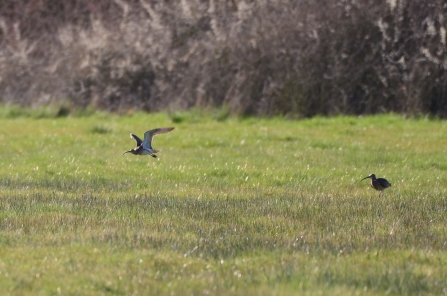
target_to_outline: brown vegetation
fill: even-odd
[[[263,115],[285,114],[297,117],[342,114],[368,114],[389,111],[411,114],[428,114],[447,118],[447,54],[446,50],[447,6],[443,0],[330,1],[243,1],[189,0],[167,1],[133,0],[71,0],[54,2],[50,0],[8,0],[0,3],[0,101],[29,105],[38,105],[50,103],[99,108],[113,111],[177,109],[227,106],[233,113]]]

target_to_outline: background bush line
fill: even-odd
[[[52,0],[3,1],[0,5],[0,100],[28,106],[55,104],[120,112],[132,110],[154,111],[163,110],[183,110],[195,107],[225,107],[233,114],[272,116],[287,115],[298,118],[319,115],[358,114],[372,114],[391,111],[408,114],[429,114],[443,118],[447,117],[447,68],[446,48],[447,8],[443,0],[335,1],[246,1],[184,0],[180,1],[80,0],[59,1],[56,5]]]

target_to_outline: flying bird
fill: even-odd
[[[383,190],[385,189],[392,186],[386,179],[382,178],[376,178],[375,174],[370,174],[370,175],[362,179],[361,181],[366,179],[369,178],[371,179],[371,187],[379,191],[379,197]]]
[[[135,155],[146,155],[148,154],[155,158],[157,158],[158,157],[154,154],[159,152],[160,150],[153,149],[152,146],[152,140],[155,135],[167,133],[173,130],[173,126],[168,128],[158,128],[146,131],[144,134],[144,140],[142,140],[136,135],[132,133],[131,132],[130,137],[136,140],[136,147],[123,153],[123,155],[127,153],[131,153]]]

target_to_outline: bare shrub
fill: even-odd
[[[350,1],[235,1],[195,0],[167,1],[129,0],[101,1],[73,0],[55,5],[50,0],[38,1],[17,1],[0,9],[0,99],[27,105],[38,105],[68,100],[75,106],[98,108],[121,112],[132,110],[188,109],[194,107],[228,107],[231,112],[239,114],[270,115],[282,114],[297,117],[342,114],[366,114],[392,111],[413,114],[430,114],[447,118],[446,67],[446,6],[442,0],[421,1],[392,0],[380,3],[372,0]]]

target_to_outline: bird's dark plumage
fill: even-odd
[[[376,190],[380,191],[379,195],[385,189],[392,186],[386,179],[382,178],[376,178],[375,174],[370,174],[370,175],[362,179],[363,180],[369,178],[371,179],[371,187],[375,189]]]

